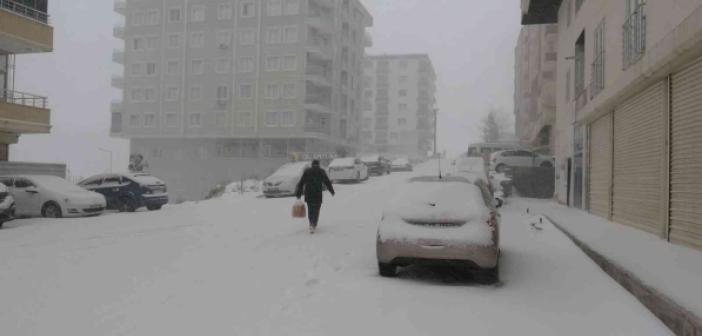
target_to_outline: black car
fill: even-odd
[[[368,175],[376,175],[380,176],[381,175],[390,174],[392,170],[391,163],[388,159],[380,155],[372,155],[370,156],[362,157],[361,160],[368,168]]]
[[[142,207],[146,207],[149,210],[159,210],[164,205],[168,203],[167,187],[163,181],[149,174],[143,173],[135,173],[131,174],[105,174],[93,176],[78,183],[78,185],[84,188],[104,195],[107,203],[107,209],[111,209],[128,212],[132,212]]]

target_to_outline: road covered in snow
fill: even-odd
[[[667,335],[668,329],[631,296],[603,272],[555,228],[527,215],[525,209],[508,205],[502,211],[502,238],[501,285],[493,286],[478,285],[461,271],[416,267],[402,269],[397,279],[378,276],[375,255],[375,237],[380,213],[388,197],[413,173],[395,173],[356,185],[338,185],[335,199],[326,193],[317,235],[310,236],[304,221],[291,219],[292,199],[263,199],[254,194],[225,196],[220,199],[165,207],[163,211],[105,215],[97,218],[49,220],[31,219],[10,222],[0,233],[0,335],[457,335]],[[432,172],[429,165],[416,171]]]

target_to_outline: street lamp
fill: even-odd
[[[110,150],[109,150],[102,148],[96,148],[100,151],[108,153],[110,158],[109,163],[109,173],[112,173],[113,161],[113,152]]]

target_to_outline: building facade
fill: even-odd
[[[387,154],[391,156],[404,156],[414,159],[426,158],[428,153],[433,150],[435,135],[436,76],[430,57],[425,54],[408,54],[404,55],[391,55],[369,56],[365,59],[363,83],[364,88],[361,127],[361,147],[363,152]]]
[[[554,24],[545,24],[541,25],[528,25],[522,27],[515,51],[515,94],[514,98],[515,134],[521,143],[528,144],[536,150],[545,154],[552,154],[554,141],[552,131],[556,115],[556,104],[555,89],[556,73],[558,26]]]
[[[47,0],[6,0],[0,2],[0,161],[9,161],[9,146],[18,142],[20,135],[25,134],[38,134],[50,132],[50,112],[47,102],[47,98],[30,93],[24,92],[19,88],[14,87],[15,69],[15,59],[25,54],[51,52],[53,48],[53,28],[49,25],[48,6]]]
[[[356,151],[359,135],[362,66],[365,48],[369,43],[365,28],[372,24],[372,18],[358,0],[127,0],[115,2],[115,10],[125,16],[125,25],[115,27],[115,36],[125,40],[125,48],[114,52],[114,61],[124,64],[124,74],[113,77],[113,85],[122,89],[123,100],[112,103],[112,135],[130,139],[132,156],[144,161],[148,170],[166,181],[175,200],[201,199],[216,184],[243,178],[263,178],[291,158],[331,157]]]
[[[524,24],[557,23],[559,28],[558,53],[569,57],[558,57],[556,93],[557,109],[555,132],[558,176],[558,200],[621,224],[632,226],[672,242],[702,249],[702,183],[698,177],[702,167],[702,69],[702,0],[611,1],[603,0],[569,0],[561,1],[533,0],[522,2]]]

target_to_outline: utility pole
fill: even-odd
[[[113,165],[113,152],[110,150],[109,150],[102,148],[96,148],[100,151],[105,152],[109,154],[109,173],[112,173]]]

